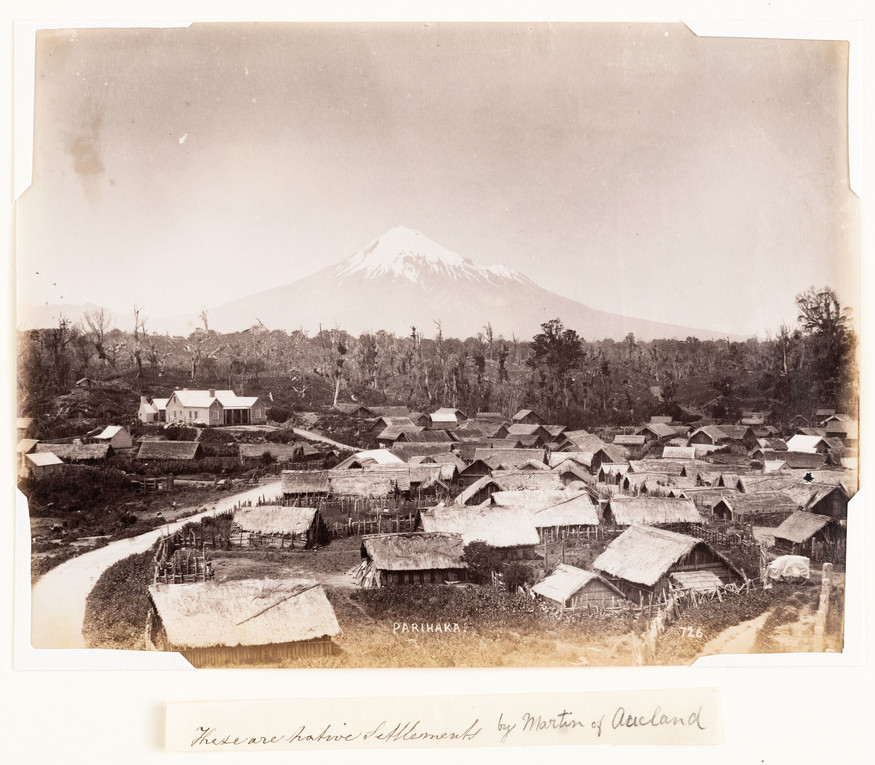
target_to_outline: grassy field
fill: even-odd
[[[636,664],[636,638],[645,628],[645,620],[632,614],[597,616],[565,613],[505,590],[473,585],[421,585],[396,589],[362,590],[355,586],[353,574],[360,562],[360,537],[352,536],[316,550],[236,550],[211,552],[216,582],[255,578],[314,578],[322,583],[343,631],[334,640],[337,649],[332,656],[287,662],[287,667],[471,667],[627,666]],[[759,652],[801,650],[791,647],[812,633],[819,588],[816,582],[801,585],[777,584],[770,590],[705,602],[685,612],[678,624],[693,627],[693,637],[681,640],[675,624],[658,641],[654,664],[687,665],[701,655],[705,645],[725,630],[767,614],[753,649]],[[143,649],[142,632],[146,608],[145,589],[150,579],[151,552],[123,560],[104,573],[88,600],[85,634],[91,647]],[[597,543],[566,549],[566,562],[586,564],[599,552]],[[831,648],[841,651],[840,622],[831,627]],[[562,553],[557,545],[547,550],[553,563]]]

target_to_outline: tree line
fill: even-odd
[[[591,424],[632,424],[655,412],[700,414],[733,421],[750,401],[774,411],[779,418],[823,407],[856,412],[858,398],[855,356],[857,341],[847,312],[832,289],[814,287],[796,296],[797,326],[783,326],[764,339],[733,340],[668,339],[640,340],[630,333],[622,340],[587,340],[557,318],[544,323],[530,340],[502,337],[489,325],[464,340],[444,336],[439,322],[429,329],[413,326],[405,336],[376,330],[355,336],[337,327],[316,332],[272,330],[258,322],[244,331],[223,334],[210,329],[207,311],[201,313],[201,325],[185,338],[150,332],[141,308],[134,306],[129,328],[112,328],[102,310],[87,314],[79,324],[61,317],[56,327],[19,332],[19,395],[24,411],[67,391],[81,377],[101,381],[125,377],[134,387],[158,384],[173,371],[193,384],[254,392],[281,385],[287,401],[312,401],[314,382],[320,382],[320,403],[326,406],[351,400],[368,404],[401,403],[425,412],[439,406],[457,407],[467,412],[492,411],[511,413],[524,406],[538,409],[549,421],[584,427]]]

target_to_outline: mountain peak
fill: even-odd
[[[510,279],[521,282],[527,281],[523,275],[504,266],[484,267],[455,253],[430,239],[417,230],[401,225],[390,229],[375,239],[365,248],[346,259],[336,267],[335,274],[340,281],[354,275],[370,279],[384,277],[405,279],[411,282],[420,284],[431,277],[440,276],[453,279],[481,280]]]

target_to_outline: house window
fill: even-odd
[[[218,410],[215,410],[215,408],[212,412],[212,419],[214,420],[218,420],[219,416]]]

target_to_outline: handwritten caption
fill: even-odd
[[[188,752],[401,747],[454,747],[605,744],[660,745],[709,745],[721,743],[722,729],[716,689],[695,689],[574,694],[523,694],[506,696],[378,697],[367,699],[321,699],[186,703],[167,705],[167,750]]]

